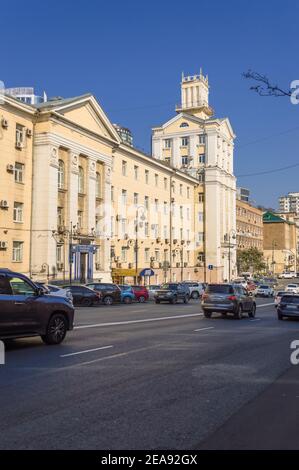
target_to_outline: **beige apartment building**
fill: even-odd
[[[250,203],[237,199],[236,204],[236,225],[237,229],[236,238],[237,250],[247,250],[251,248],[256,248],[262,252],[263,250],[263,211],[251,205]]]
[[[0,222],[0,266],[26,274],[30,273],[31,250],[30,245],[31,236],[32,174],[32,155],[34,110],[20,102],[8,97],[0,104]]]
[[[297,228],[295,223],[287,220],[269,211],[263,214],[264,250],[264,258],[268,268],[268,270],[277,275],[285,271],[292,271],[297,272]]]

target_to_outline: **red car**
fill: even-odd
[[[137,301],[142,303],[149,299],[149,294],[147,288],[144,286],[132,286],[133,291],[136,299]]]

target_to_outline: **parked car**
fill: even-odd
[[[271,286],[263,284],[259,286],[256,291],[256,296],[269,297],[273,297],[274,295],[274,290]]]
[[[130,304],[136,299],[135,294],[131,286],[127,285],[119,285],[118,287],[120,288],[121,292],[121,302],[125,303],[126,304]]]
[[[154,296],[156,291],[159,289],[160,289],[160,285],[149,285],[148,287],[147,285],[147,289],[149,294],[149,300],[154,300]]]
[[[86,286],[82,285],[67,285],[63,287],[66,288],[70,290],[72,294],[73,297],[73,301],[74,305],[81,306],[90,306],[97,305],[99,304],[101,300],[101,296],[100,292],[95,291],[92,289]]]
[[[202,294],[203,294],[205,289],[203,284],[199,282],[188,281],[184,281],[184,283],[188,286],[190,291],[190,295],[192,299],[197,299],[201,298]]]
[[[147,289],[145,286],[133,285],[132,288],[135,295],[137,301],[141,303],[143,303],[149,299],[149,294]]]
[[[291,272],[287,272],[285,271],[278,275],[278,278],[281,279],[291,279],[295,277],[296,275],[295,273]]]
[[[245,311],[251,318],[255,317],[256,309],[256,304],[254,297],[250,296],[246,289],[242,285],[230,284],[209,284],[205,292],[202,297],[202,309],[206,318],[210,318],[213,312],[218,312],[223,314],[232,313],[236,319],[241,319]]]
[[[299,293],[299,285],[296,283],[290,283],[292,284],[288,284],[285,289],[286,292],[297,293]]]
[[[275,296],[274,303],[276,308],[280,302],[281,298],[285,295],[293,295],[289,292],[281,291],[278,291]]]
[[[283,320],[284,317],[299,317],[299,295],[294,294],[288,295],[283,295],[277,307],[277,315],[279,320]]]
[[[43,289],[37,285],[24,275],[5,269],[0,269],[0,338],[3,339],[34,336],[39,335],[46,344],[60,344],[64,339],[68,330],[73,330],[74,308],[69,298],[45,294]]]
[[[65,289],[59,286],[44,283],[38,282],[34,283],[43,289],[44,289],[44,292],[50,295],[52,295],[64,297],[68,298],[72,303],[73,301],[73,297],[71,292],[70,289]]]
[[[86,284],[86,286],[98,292],[100,292],[101,296],[101,301],[106,305],[111,305],[116,302],[121,302],[121,291],[119,287],[115,284],[111,283],[105,283],[93,282],[95,283],[90,283]]]
[[[166,283],[161,286],[159,290],[156,291],[155,296],[155,303],[159,304],[161,301],[166,301],[174,305],[178,300],[182,300],[184,303],[188,303],[190,298],[190,290],[188,286],[184,283]]]
[[[246,289],[247,287],[247,280],[240,278],[238,278],[234,280],[231,282],[235,285],[240,285],[244,288]]]

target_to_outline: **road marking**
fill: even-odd
[[[252,322],[259,321],[262,319],[258,318],[256,319],[251,319],[248,321]]]
[[[256,304],[257,309],[258,308],[261,307],[270,306],[274,306],[275,305],[274,302],[272,303],[262,304],[258,305],[260,304]]]
[[[199,313],[197,314],[193,314],[179,315],[166,317],[148,318],[150,319],[135,320],[116,322],[105,323],[80,325],[81,326],[75,326],[74,330],[75,329],[81,329],[92,328],[110,326],[119,325],[123,325],[139,323],[150,322],[167,320],[184,318],[200,316],[203,316],[203,313]]]
[[[92,349],[80,351],[72,353],[64,354],[65,355],[60,355],[61,358],[73,356],[81,354],[83,354],[96,351],[101,350],[112,348],[113,348],[113,345],[108,345],[110,346],[106,346]]]
[[[213,329],[216,327],[204,327],[206,328],[202,328],[194,330],[195,332],[207,330]]]

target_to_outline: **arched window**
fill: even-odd
[[[80,193],[84,193],[84,171],[82,167],[80,165],[79,167],[78,184],[78,192]]]
[[[98,171],[96,174],[96,197],[100,198],[101,196],[101,175]]]
[[[65,169],[64,162],[61,160],[59,160],[58,165],[58,189],[62,189],[64,188],[65,178]]]
[[[180,126],[181,127],[189,127],[189,124],[186,122],[182,122]]]

